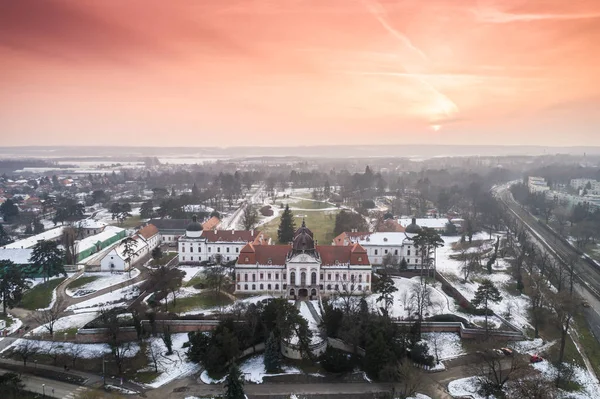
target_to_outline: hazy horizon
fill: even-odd
[[[105,1],[75,0],[21,0],[0,2],[0,88],[0,132],[3,146],[18,146],[27,141],[37,145],[212,146],[384,145],[433,144],[483,145],[493,143],[507,145],[600,146],[600,88],[597,72],[600,68],[600,1],[458,0],[404,1],[378,0],[282,0],[169,2],[158,0]]]

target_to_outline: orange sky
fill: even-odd
[[[406,143],[600,145],[600,0],[411,0],[33,0],[0,0],[0,145],[138,145],[199,146]]]

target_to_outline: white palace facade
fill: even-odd
[[[328,296],[338,292],[359,295],[371,292],[371,278],[372,268],[366,250],[358,243],[343,246],[339,245],[316,245],[312,233],[303,222],[301,227],[296,231],[291,245],[258,245],[249,242],[241,249],[235,269],[236,277],[236,293],[264,293],[291,298],[306,297],[314,298],[320,295]]]
[[[179,264],[186,265],[192,265],[207,261],[226,263],[237,259],[241,251],[247,244],[251,243],[254,245],[268,245],[271,241],[262,232],[253,230],[248,231],[244,230],[204,230],[201,224],[193,217],[192,222],[188,225],[184,236],[179,237],[178,242],[178,250]]]

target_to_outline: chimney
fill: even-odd
[[[235,234],[235,230],[233,230],[231,232],[233,236]]]
[[[414,216],[412,219],[412,224],[416,224],[416,219]]]
[[[254,236],[254,229],[251,229],[251,236]]]

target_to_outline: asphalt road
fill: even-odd
[[[590,304],[590,307],[584,309],[584,315],[593,334],[600,343],[600,267],[593,265],[587,260],[581,257],[571,245],[558,237],[539,224],[538,220],[527,211],[519,204],[514,199],[508,185],[496,187],[495,193],[501,201],[524,225],[538,242],[542,246],[551,254],[566,264],[572,262],[576,271],[576,282],[575,289],[582,298]]]
[[[34,393],[43,394],[47,397],[67,399],[71,399],[75,398],[86,390],[86,388],[79,386],[31,375],[22,374],[22,380],[25,385],[26,390]],[[4,374],[10,372],[0,368],[0,374]]]

